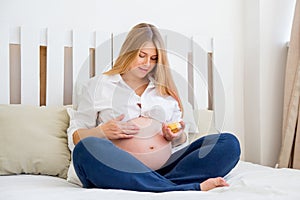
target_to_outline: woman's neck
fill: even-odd
[[[144,85],[147,85],[149,82],[149,80],[147,76],[144,78],[139,78],[128,75],[126,74],[122,74],[124,75],[121,75],[123,80],[125,81],[127,85],[128,85],[133,89],[135,90],[136,89]]]
[[[140,78],[135,78],[124,74],[120,76],[122,76],[122,78],[127,85],[134,90],[137,95],[141,96],[147,87],[149,82],[149,79],[146,77],[142,79]]]

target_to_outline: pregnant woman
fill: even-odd
[[[187,138],[186,134],[183,132],[185,125],[182,119],[183,108],[171,75],[167,55],[162,38],[157,28],[150,24],[143,23],[135,26],[128,34],[123,44],[118,57],[112,69],[99,76],[93,78],[86,84],[74,110],[69,110],[70,124],[68,131],[70,149],[73,151],[73,162],[76,173],[85,188],[103,188],[158,192],[182,190],[199,190],[206,191],[216,187],[229,186],[223,178],[239,161],[240,150],[239,143],[234,135],[226,133],[210,135],[199,139],[191,144],[172,154],[172,147],[184,144]],[[175,122],[181,123],[175,132],[168,125]]]

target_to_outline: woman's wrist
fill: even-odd
[[[96,127],[95,127],[97,135],[97,137],[102,138],[107,138],[103,128],[104,128],[103,125],[105,124],[101,124],[99,125]]]
[[[173,139],[172,142],[172,147],[175,147],[180,145],[186,142],[187,140],[187,136],[183,130],[178,137]]]

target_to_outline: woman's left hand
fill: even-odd
[[[171,130],[167,125],[167,124],[164,123],[162,128],[162,132],[164,137],[167,141],[171,141],[180,137],[182,134],[185,127],[185,123],[182,121],[178,123],[182,124],[181,125],[181,129],[177,132],[175,133],[174,134]]]

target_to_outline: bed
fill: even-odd
[[[210,199],[215,200],[220,199],[247,199],[251,200],[256,199],[269,199],[273,200],[278,199],[299,199],[299,171],[290,169],[276,169],[241,161],[232,172],[225,177],[230,185],[229,187],[217,188],[207,192],[192,191],[184,192],[180,191],[161,193],[138,192],[119,190],[95,189],[83,189],[76,185],[70,183],[63,179],[55,177],[39,175],[24,175],[4,176],[0,177],[0,199],[11,200],[27,198],[33,200],[38,199],[62,199],[67,200],[92,199],[104,199],[108,200],[129,199],[133,200],[138,199],[172,200],[181,199]]]
[[[72,92],[75,88],[80,90],[80,83],[110,67],[115,59],[125,34],[113,34],[102,31],[95,31],[91,32],[79,30],[63,31],[48,28],[22,27],[10,27],[6,24],[0,24],[0,64],[1,68],[0,79],[1,96],[0,101],[0,199],[10,200],[21,199],[100,199],[173,199],[289,199],[299,199],[300,171],[291,169],[277,169],[247,162],[241,160],[237,165],[225,178],[231,186],[219,188],[206,192],[193,191],[156,193],[100,189],[83,189],[73,180],[69,170],[71,155],[68,149],[66,131],[68,124],[67,110],[76,100]],[[183,98],[186,115],[184,119],[188,125],[186,130],[189,134],[189,142],[203,135],[218,132],[225,111],[217,99],[224,99],[224,90],[213,62],[220,52],[217,48],[218,43],[209,37],[195,36],[191,38],[167,30],[163,30],[171,64],[175,69],[173,73],[179,88],[180,93]]]

